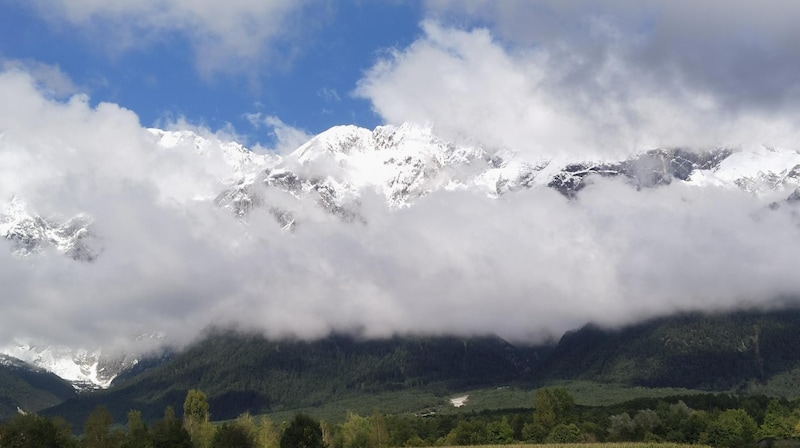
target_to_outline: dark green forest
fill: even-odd
[[[77,394],[54,376],[0,368],[0,405],[8,418],[19,409],[37,412],[41,419],[57,419],[77,433],[96,410],[104,408],[116,426],[124,425],[133,409],[148,428],[164,419],[164,409],[174,408],[175,419],[185,426],[183,404],[190,390],[203,390],[213,421],[232,421],[242,415],[268,415],[281,422],[301,412],[322,420],[331,442],[336,427],[359,416],[362,424],[380,414],[387,423],[393,445],[437,444],[458,439],[459,431],[472,434],[472,442],[491,443],[497,430],[505,434],[510,425],[514,441],[546,441],[581,436],[582,440],[659,440],[700,442],[700,436],[721,415],[750,429],[749,419],[725,411],[742,409],[758,428],[764,424],[771,399],[780,405],[784,428],[794,427],[788,416],[795,416],[800,391],[800,310],[758,311],[723,314],[680,314],[617,329],[605,329],[592,324],[564,335],[559,341],[533,346],[513,344],[496,337],[398,337],[375,340],[340,334],[317,340],[269,340],[260,335],[215,329],[187,348],[145,363],[147,367],[120,377],[109,390]],[[533,419],[534,391],[567,382],[584,384],[568,417],[537,426]],[[482,389],[495,400],[491,406],[476,400],[462,410],[446,410],[448,397]],[[679,405],[688,407],[699,430],[676,430],[667,409]],[[589,400],[591,389],[616,391],[613,399]],[[502,399],[517,392],[516,402],[503,404]],[[410,425],[407,438],[396,434]],[[667,398],[665,391],[685,395]],[[631,397],[661,396],[633,401]],[[276,423],[278,433],[286,428]],[[751,436],[766,434],[760,429]]]
[[[513,345],[497,337],[467,338],[445,337],[398,337],[380,340],[366,340],[348,335],[333,335],[317,341],[288,340],[270,341],[259,335],[249,335],[228,331],[211,331],[201,340],[153,368],[117,381],[110,390],[83,394],[46,411],[46,415],[63,416],[74,424],[84,420],[97,405],[105,405],[116,419],[122,419],[130,408],[140,409],[146,420],[158,419],[167,405],[179,409],[187,390],[199,388],[207,393],[216,418],[228,420],[244,412],[263,414],[313,408],[338,401],[352,401],[388,392],[419,391],[441,397],[475,388],[513,385],[530,389],[562,380],[584,380],[635,387],[679,387],[701,391],[767,395],[796,399],[800,390],[800,344],[800,310],[786,310],[769,312],[744,312],[712,315],[688,314],[666,317],[619,329],[603,329],[593,325],[565,334],[558,342],[536,346]],[[400,407],[383,411],[396,412],[406,410]]]
[[[24,368],[10,363],[6,364],[0,363],[0,419],[16,414],[18,408],[34,411],[38,411],[58,404],[76,395],[75,389],[68,383],[52,373]]]
[[[244,412],[256,414],[277,412],[309,407],[344,399],[356,399],[384,392],[425,389],[443,396],[451,391],[519,380],[529,373],[530,366],[535,365],[543,349],[514,346],[496,337],[463,339],[452,337],[420,338],[395,338],[383,340],[363,340],[350,336],[336,335],[317,341],[284,340],[271,342],[261,336],[222,331],[212,333],[163,365],[117,384],[109,390],[82,395],[46,411],[47,415],[62,416],[74,424],[84,419],[98,405],[106,406],[116,419],[123,418],[129,409],[139,409],[147,420],[158,418],[167,405],[178,409],[188,390],[198,387],[207,393],[216,419],[230,419]]]
[[[756,311],[714,314],[681,314],[658,319],[616,330],[607,330],[591,325],[564,335],[541,368],[541,375],[550,378],[580,378],[650,387],[682,387],[716,391],[745,390],[752,384],[765,384],[779,375],[795,375],[800,359],[800,345],[795,343],[800,337],[800,312],[795,309],[765,312]]]
[[[190,389],[184,400],[181,419],[170,406],[165,409],[162,418],[148,424],[139,410],[129,410],[124,425],[118,425],[105,407],[98,407],[88,416],[79,435],[73,435],[72,428],[62,419],[21,413],[0,427],[0,447],[145,448],[213,448],[224,447],[283,448],[306,447],[351,448],[421,446],[450,446],[527,443],[630,442],[701,444],[729,448],[770,445],[800,437],[800,400],[790,401],[760,396],[745,397],[723,394],[708,394],[632,401],[608,407],[583,407],[575,404],[575,398],[563,388],[544,388],[537,390],[532,408],[450,415],[383,414],[377,411],[365,417],[351,412],[342,422],[319,421],[309,415],[297,414],[288,421],[274,422],[267,416],[254,417],[246,413],[233,420],[213,423],[209,418],[213,410],[202,391]]]

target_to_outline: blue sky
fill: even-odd
[[[221,70],[210,74],[198,71],[191,37],[179,31],[168,31],[152,41],[144,39],[140,47],[118,50],[97,42],[98,34],[92,26],[54,21],[30,4],[11,2],[0,2],[0,58],[42,63],[59,67],[95,104],[102,101],[116,103],[135,112],[144,126],[159,126],[178,118],[216,130],[229,124],[250,143],[270,143],[272,139],[267,129],[252,126],[245,115],[257,113],[278,117],[286,123],[312,133],[317,133],[337,124],[354,124],[371,128],[380,124],[381,118],[373,113],[367,100],[351,96],[357,81],[382,53],[391,48],[408,46],[420,33],[421,8],[418,2],[349,2],[331,3],[322,14],[312,20],[303,36],[287,42],[276,42],[277,54],[273,59],[257,61],[256,67],[245,72]]]
[[[533,164],[555,170],[575,161],[620,160],[654,148],[741,149],[745,161],[772,160],[762,154],[788,154],[789,164],[767,167],[779,177],[794,169],[800,156],[800,3],[796,0],[415,0],[0,0],[0,221],[11,198],[20,198],[34,215],[67,219],[83,213],[95,222],[105,250],[90,270],[56,254],[21,263],[10,251],[1,250],[0,342],[25,332],[80,342],[157,329],[185,328],[184,336],[221,319],[268,331],[301,331],[316,336],[329,329],[367,328],[377,332],[451,331],[460,334],[504,332],[523,338],[543,328],[557,333],[593,319],[614,323],[703,306],[734,308],[747,299],[798,296],[796,208],[765,213],[771,201],[784,201],[791,192],[776,190],[765,197],[714,186],[701,188],[676,182],[665,188],[638,191],[619,179],[595,184],[571,202],[549,188],[529,188],[496,201],[479,192],[441,190],[399,211],[382,205],[370,191],[364,198],[365,227],[306,210],[307,200],[289,205],[310,218],[290,237],[264,208],[247,223],[219,210],[213,200],[243,176],[222,157],[228,138],[240,138],[253,148],[289,152],[330,126],[418,123],[445,142],[479,144],[490,154],[499,151],[512,168]],[[203,139],[186,138],[167,151],[144,126],[195,130]],[[302,166],[325,177],[326,163]]]
[[[208,0],[33,0],[0,2],[0,62],[34,72],[58,72],[76,92],[88,94],[92,103],[111,102],[136,112],[143,126],[168,127],[180,123],[233,132],[247,144],[276,145],[271,125],[262,125],[267,117],[310,135],[342,123],[368,127],[412,121],[432,125],[446,138],[465,138],[537,154],[625,154],[661,146],[748,146],[764,142],[781,143],[794,133],[776,129],[793,125],[793,117],[800,107],[798,30],[790,18],[800,15],[800,5],[792,0],[772,0],[756,5],[744,0],[670,1],[444,0],[234,0],[224,3]]]

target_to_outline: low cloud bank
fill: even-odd
[[[554,0],[467,1],[427,0],[421,36],[409,46],[391,50],[366,72],[354,93],[370,101],[375,111],[388,122],[429,122],[455,137],[470,138],[535,154],[619,156],[659,147],[746,147],[794,145],[800,135],[794,118],[800,110],[800,83],[797,79],[799,30],[789,20],[800,11],[797,2],[774,0],[756,5],[745,1],[670,2],[617,0],[602,3],[579,0],[568,4]]]
[[[616,326],[648,317],[689,310],[727,310],[745,306],[783,306],[800,296],[800,277],[796,274],[800,237],[795,207],[786,205],[772,211],[769,199],[734,190],[680,184],[640,191],[619,180],[597,179],[571,202],[550,188],[534,188],[494,199],[468,191],[432,193],[408,208],[391,210],[375,192],[362,191],[362,211],[368,224],[346,223],[315,210],[313,204],[298,202],[296,213],[304,222],[295,233],[285,232],[268,213],[253,213],[246,224],[206,199],[221,189],[219,166],[188,148],[162,149],[133,113],[111,103],[91,107],[81,95],[64,101],[49,98],[25,71],[14,69],[0,74],[0,197],[5,201],[14,196],[26,199],[32,213],[58,218],[84,213],[92,217],[104,250],[94,263],[80,263],[50,251],[22,259],[11,254],[10,242],[0,241],[0,307],[0,341],[25,336],[69,345],[120,344],[130,337],[156,331],[165,331],[168,343],[185,343],[209,325],[232,325],[276,336],[320,337],[331,331],[358,331],[376,337],[394,334],[497,334],[510,339],[533,342],[592,321]]]

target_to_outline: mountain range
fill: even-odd
[[[637,188],[654,188],[674,182],[681,182],[698,187],[733,188],[756,194],[784,193],[784,200],[800,200],[800,152],[770,147],[746,150],[723,148],[696,150],[677,148],[656,149],[617,160],[576,160],[530,156],[504,148],[490,148],[481,145],[449,142],[437,136],[432,128],[410,124],[398,126],[380,126],[373,130],[350,126],[338,126],[321,133],[289,154],[255,153],[235,142],[214,141],[189,131],[150,130],[157,146],[166,154],[172,151],[193,151],[198,157],[212,159],[225,166],[214,174],[220,178],[212,180],[220,187],[214,195],[199,195],[194,200],[211,202],[245,220],[250,213],[268,213],[289,230],[298,224],[293,211],[298,201],[312,199],[320,209],[345,221],[362,221],[360,199],[365,192],[377,193],[391,208],[410,207],[418,199],[438,190],[472,190],[498,197],[528,188],[552,188],[572,199],[596,177],[619,177]],[[0,212],[0,235],[11,243],[11,249],[21,257],[52,248],[77,261],[90,262],[102,254],[103,244],[91,216],[83,214],[67,217],[43,216],[31,211],[24,197],[7,198]]]
[[[432,127],[404,124],[400,126],[381,126],[371,130],[350,126],[333,127],[286,154],[252,152],[239,143],[214,139],[188,131],[148,130],[160,158],[181,151],[209,161],[208,189],[189,193],[193,202],[219,208],[247,223],[256,213],[272,217],[286,232],[299,232],[310,213],[297,213],[311,203],[316,211],[353,225],[369,225],[369,218],[363,211],[365,199],[378,197],[390,209],[411,208],[420,199],[436,191],[473,191],[498,199],[526,189],[551,188],[570,200],[580,200],[582,191],[599,178],[617,178],[642,191],[680,182],[696,188],[723,188],[776,198],[772,208],[800,201],[800,152],[764,146],[756,149],[716,148],[705,149],[671,148],[655,149],[617,159],[577,159],[538,156],[507,148],[495,148],[468,141],[450,141],[437,135]],[[38,205],[15,195],[0,205],[0,233],[16,257],[23,258],[54,252],[80,263],[96,263],[106,249],[103,233],[91,215],[55,216],[37,213]],[[30,372],[45,370],[71,383],[76,390],[110,387],[115,378],[137,368],[142,353],[106,355],[101,344],[91,348],[57,346],[24,340],[6,342],[0,350],[14,366],[27,365]],[[578,362],[588,363],[599,351],[592,349]],[[525,363],[523,370],[503,373],[512,377],[535,367]],[[554,372],[570,369],[550,360]],[[597,364],[592,364],[601,377],[606,371]],[[498,342],[498,350],[517,350]],[[403,377],[401,383],[414,382],[413,378]],[[520,359],[529,359],[530,352],[523,352]],[[158,407],[170,400],[157,399]],[[352,387],[351,383],[329,387]],[[569,345],[569,336],[559,346]],[[262,404],[276,401],[270,396]]]
[[[521,391],[569,380],[636,391],[638,396],[646,396],[648,388],[675,388],[676,393],[714,392],[764,395],[793,399],[798,397],[796,385],[800,378],[800,350],[791,342],[800,336],[800,309],[774,311],[755,310],[718,314],[689,313],[655,319],[617,329],[606,329],[591,324],[564,335],[559,341],[533,346],[513,344],[496,337],[431,337],[409,336],[375,340],[340,334],[312,341],[285,339],[272,341],[260,335],[226,330],[212,330],[185,350],[163,358],[134,373],[123,376],[108,389],[78,394],[42,412],[62,416],[78,426],[97,405],[105,405],[120,422],[129,409],[139,409],[148,420],[158,419],[166,405],[180,410],[188,389],[201,389],[207,394],[214,420],[233,418],[243,412],[260,413],[322,412],[331,408],[369,413],[376,408],[392,413],[424,413],[427,409],[448,407],[449,399],[483,389],[512,398]],[[479,410],[481,405],[468,402],[463,411]],[[514,400],[514,406],[527,406]]]

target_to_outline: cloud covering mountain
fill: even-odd
[[[324,139],[293,153],[316,132],[285,118],[276,101],[237,109],[238,117],[272,138],[248,153],[232,126],[207,126],[160,111],[159,130],[113,99],[99,102],[82,93],[93,89],[72,80],[78,68],[0,56],[0,228],[8,237],[0,242],[0,344],[25,337],[70,346],[125,345],[136,335],[166,332],[166,342],[184,343],[210,325],[233,325],[279,336],[319,337],[331,331],[357,331],[369,336],[409,333],[494,334],[532,342],[592,321],[612,326],[678,311],[795,305],[800,294],[798,204],[799,154],[797,52],[797,5],[793,2],[644,2],[432,0],[420,3],[419,32],[389,48],[369,49],[370,58],[338,91],[325,84],[310,94],[326,105],[323,111],[300,109],[305,116],[328,116],[338,103],[358,104],[373,111],[372,119],[396,127],[338,133],[337,150]],[[36,2],[23,8],[44,16],[50,26],[84,33],[88,40],[111,29],[120,45],[109,52],[125,62],[149,48],[191,49],[199,75],[213,84],[236,80],[234,91],[248,91],[239,75],[257,85],[260,72],[288,71],[307,39],[333,19],[335,8],[286,1],[169,2]],[[678,147],[688,159],[716,150],[725,157],[677,176],[669,159]],[[340,73],[329,67],[318,70],[325,83]],[[88,263],[61,254],[77,246]],[[340,43],[342,62],[355,43]],[[574,196],[552,185],[577,185]],[[358,113],[336,115],[343,125]],[[203,100],[203,93],[182,96],[187,101]],[[297,82],[311,82],[308,72],[301,72]],[[643,183],[641,175],[656,172],[661,174]]]
[[[591,321],[614,325],[681,310],[717,310],[749,305],[777,306],[792,302],[800,290],[795,264],[800,244],[796,205],[784,202],[796,184],[765,187],[756,195],[729,182],[705,183],[675,181],[658,188],[640,189],[622,178],[593,177],[574,200],[543,184],[497,196],[483,189],[462,187],[432,189],[406,206],[392,205],[381,191],[366,184],[357,189],[357,205],[364,222],[349,222],[320,208],[320,192],[295,197],[276,190],[264,190],[269,203],[287,207],[302,224],[291,233],[268,212],[249,213],[244,221],[213,201],[220,192],[253,174],[225,153],[238,147],[210,133],[195,141],[190,133],[166,145],[163,134],[141,127],[135,114],[111,103],[92,107],[80,94],[64,101],[52,98],[25,71],[13,70],[0,74],[0,198],[23,197],[31,213],[54,218],[90,215],[103,254],[90,263],[78,262],[51,249],[22,259],[13,253],[12,241],[0,241],[0,284],[4,285],[1,338],[30,337],[72,345],[125,343],[131,336],[163,330],[169,342],[186,342],[208,325],[235,325],[272,335],[320,336],[332,331],[359,331],[370,337],[407,333],[499,334],[512,339],[532,341]],[[258,173],[264,166],[288,166],[291,156],[253,155],[249,165]],[[305,177],[324,176],[329,167],[311,164]],[[487,154],[506,152],[486,146]],[[784,148],[789,161],[795,152]]]

